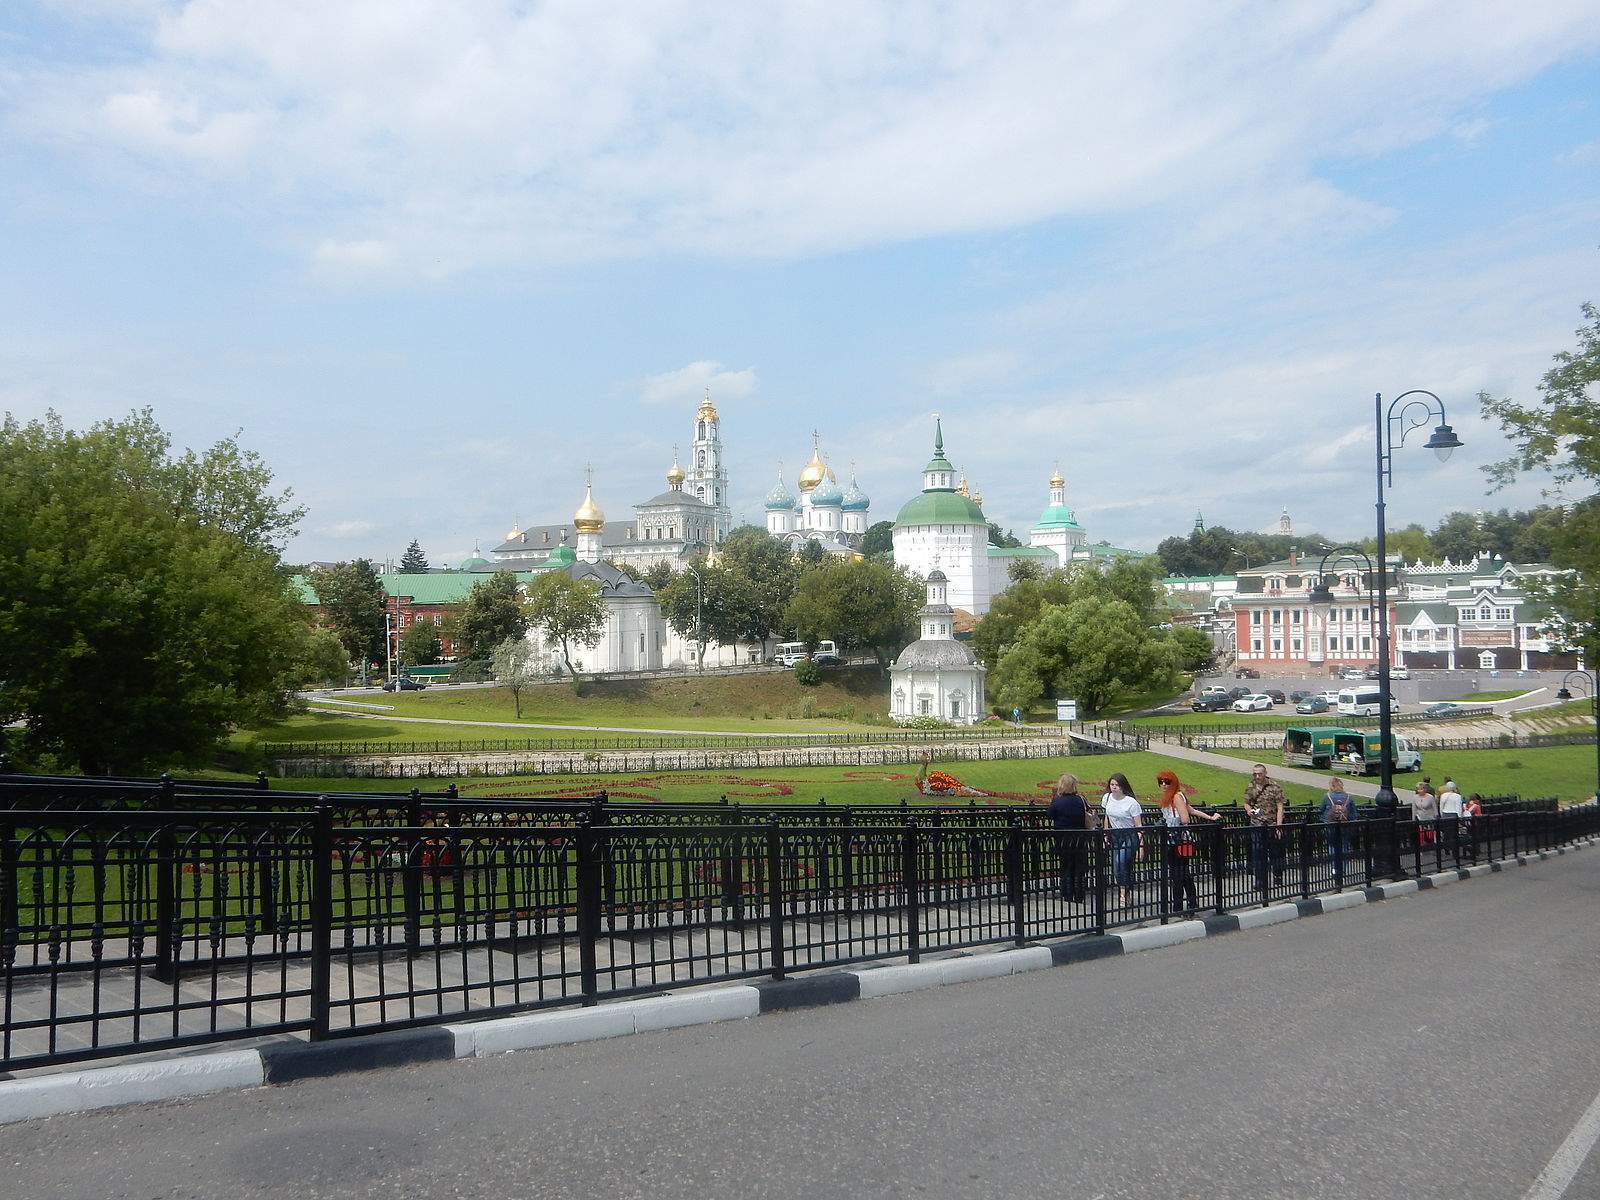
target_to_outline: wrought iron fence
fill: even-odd
[[[1599,810],[1519,802],[1465,824],[1363,819],[1340,826],[1303,822],[1263,829],[1230,825],[1142,829],[1120,879],[1111,833],[1065,833],[1016,819],[967,821],[958,813],[869,821],[861,811],[788,810],[761,820],[706,821],[728,809],[624,821],[606,805],[549,819],[533,810],[444,824],[352,820],[360,811],[154,813],[74,809],[0,814],[0,1063],[11,1069],[200,1042],[284,1032],[319,1038],[606,999],[719,980],[770,977],[831,965],[1069,936],[1328,893],[1395,875],[1510,857],[1600,832]]]

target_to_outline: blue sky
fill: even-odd
[[[413,537],[437,564],[492,546],[511,525],[565,521],[582,499],[585,463],[612,520],[657,492],[706,386],[722,414],[736,515],[758,522],[780,458],[792,481],[816,431],[840,476],[854,466],[880,520],[915,493],[939,411],[949,453],[1001,525],[1026,536],[1057,459],[1090,537],[1147,549],[1194,520],[1268,530],[1287,506],[1298,528],[1350,540],[1372,531],[1374,392],[1437,391],[1467,446],[1446,465],[1400,448],[1390,522],[1432,524],[1447,510],[1538,504],[1540,479],[1490,497],[1480,468],[1506,446],[1477,416],[1478,391],[1527,397],[1600,289],[1600,6],[1587,2],[1160,3],[540,3],[482,0],[11,0],[0,8],[0,408],[27,419],[54,407],[74,427],[148,405],[180,445],[205,445],[238,430],[309,509],[290,559],[398,558]]]

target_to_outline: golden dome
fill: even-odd
[[[697,419],[710,420],[718,420],[718,415],[707,390],[705,396],[701,402],[696,414]]]
[[[799,488],[805,492],[810,492],[825,478],[831,477],[831,472],[821,459],[819,450],[815,446],[812,459],[802,470],[799,476],[798,483]]]
[[[1049,486],[1053,488],[1059,488],[1064,486],[1065,482],[1058,469],[1056,469],[1049,481]]]
[[[515,522],[511,529],[507,533],[504,540],[509,541],[520,537],[522,532],[519,527]]]
[[[675,490],[680,488],[686,478],[686,472],[682,469],[677,460],[676,449],[673,464],[667,473],[666,478],[671,488]]]
[[[958,485],[956,489],[956,494],[965,497],[969,495],[969,490],[966,478],[964,474],[962,474]]]
[[[605,517],[603,512],[594,501],[592,495],[592,484],[587,484],[585,500],[573,516],[574,526],[578,533],[598,533],[604,529]]]
[[[981,492],[974,491],[970,497],[973,503],[981,507],[983,498]]]

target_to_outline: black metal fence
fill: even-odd
[[[673,986],[756,977],[853,962],[1089,933],[1201,911],[1215,913],[1357,887],[1394,875],[1512,857],[1597,833],[1597,809],[1505,800],[1470,824],[1361,820],[1340,827],[1301,821],[1263,830],[1235,824],[1147,828],[1125,842],[1117,832],[1064,834],[1042,827],[1038,809],[911,812],[815,806],[759,815],[730,806],[452,805],[447,797],[357,798],[311,811],[136,811],[84,808],[0,812],[0,1064],[12,1069],[229,1038],[288,1032],[321,1038],[556,1005],[585,1004]]]

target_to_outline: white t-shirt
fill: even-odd
[[[1108,791],[1102,798],[1101,802],[1107,817],[1108,827],[1114,829],[1132,829],[1135,825],[1135,820],[1142,812],[1142,808],[1138,800],[1132,796],[1112,794]]]
[[[1437,799],[1440,815],[1450,817],[1459,817],[1462,813],[1463,800],[1459,792],[1452,790],[1441,791]]]

